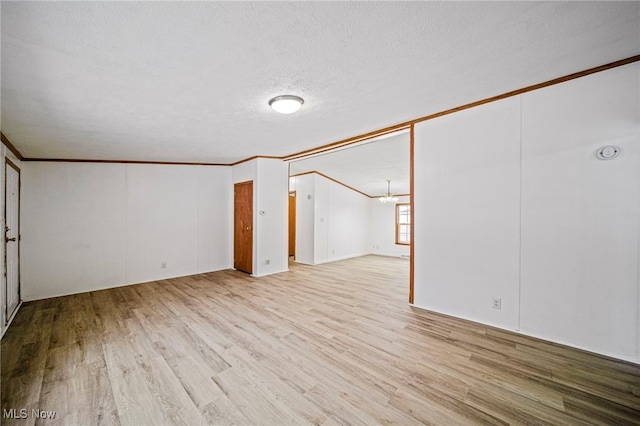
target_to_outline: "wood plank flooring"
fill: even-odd
[[[400,259],[370,256],[313,267],[293,264],[291,272],[257,279],[236,271],[223,271],[25,303],[2,341],[2,424],[142,425],[181,424],[259,425],[496,424],[600,424],[605,425],[640,424],[640,367],[458,319],[425,312],[408,306],[408,261]],[[56,411],[55,419],[35,419],[31,409]],[[27,419],[6,419],[9,409],[26,409]]]

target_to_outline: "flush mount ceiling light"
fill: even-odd
[[[394,194],[390,192],[390,180],[387,180],[388,185],[387,192],[385,193],[379,198],[382,203],[394,203],[398,202],[399,198]]]
[[[299,110],[304,102],[303,98],[293,95],[280,95],[282,96],[277,96],[269,100],[269,105],[276,111],[283,114],[290,114]]]

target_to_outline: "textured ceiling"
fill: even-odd
[[[363,144],[296,161],[290,162],[290,175],[294,175],[314,171],[321,173],[370,196],[379,196],[387,190],[387,179],[391,180],[391,192],[398,194],[408,194],[410,190],[409,166],[410,158],[410,136],[408,131],[404,131],[373,140]]]
[[[1,123],[2,131],[26,158],[53,158],[229,163],[255,155],[287,155],[634,55],[640,54],[640,2],[147,2],[1,2]],[[273,112],[266,103],[273,96],[287,93],[302,96],[306,103],[298,113],[286,116]]]

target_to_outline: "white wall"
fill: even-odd
[[[254,210],[257,223],[257,232],[256,257],[257,267],[254,271],[254,275],[261,276],[288,271],[288,169],[286,163],[280,160],[258,158],[257,163],[257,204]]]
[[[197,227],[198,231],[197,238],[197,273],[226,269],[231,267],[233,262],[233,190],[231,182],[231,174],[228,169],[224,171],[217,167],[198,167],[196,171],[197,175]]]
[[[421,166],[414,169],[415,283],[414,301],[416,305],[435,311],[511,329],[517,328],[519,264],[519,222],[520,98],[511,98],[422,123],[415,127],[414,163]],[[492,309],[492,297],[502,298],[502,310]]]
[[[288,271],[288,172],[286,163],[281,160],[273,159],[258,158],[232,167],[233,183],[253,181],[254,200],[253,209],[253,276],[261,276]]]
[[[317,264],[365,255],[369,253],[370,209],[369,198],[319,175],[313,173],[296,177],[295,184],[296,196],[296,261],[304,263]],[[311,222],[314,226],[311,233]],[[312,195],[310,200],[307,195]]]
[[[635,64],[586,77],[526,94],[522,98],[523,123],[522,130],[522,288],[521,329],[525,333],[615,356],[640,361],[638,350],[638,282],[639,158],[640,64]],[[597,160],[595,153],[602,145],[616,145],[622,149],[618,159],[607,161]]]
[[[314,249],[315,242],[314,235],[315,211],[315,174],[302,175],[291,178],[290,190],[296,191],[296,236],[295,261],[301,263],[314,265]]]
[[[632,64],[415,125],[415,220],[415,305],[627,360],[640,362],[640,289],[638,277],[639,208],[640,64]],[[594,150],[609,143],[623,148],[619,159],[609,161],[596,160]],[[490,309],[491,297],[502,297],[502,310]]]
[[[390,203],[381,203],[377,197],[369,200],[370,205],[371,219],[369,234],[371,244],[369,248],[370,253],[380,255],[397,257],[404,256],[409,256],[411,248],[407,245],[400,245],[395,243],[395,236],[396,204]],[[398,203],[410,203],[409,196],[399,197]]]
[[[316,179],[316,207],[320,206],[321,210],[315,210],[320,220],[316,220],[317,240],[322,241],[321,248],[316,245],[316,263],[320,263],[361,256],[369,253],[370,209],[369,198],[350,189],[336,183],[317,174]]]
[[[231,266],[229,235],[232,208],[231,169],[226,167],[45,162],[23,162],[22,215],[23,224],[22,267],[23,300],[32,300],[227,268]]]
[[[314,173],[315,196],[314,203],[314,264],[323,263],[329,261],[329,223],[332,222],[329,205],[330,199],[330,188],[326,179]]]
[[[23,232],[22,254],[23,300],[32,300],[127,284],[126,244],[127,240],[126,204],[127,200],[126,183],[126,166],[121,164],[39,163],[26,162],[23,167],[22,206]]]
[[[197,271],[197,193],[195,169],[181,166],[156,167],[145,165],[132,165],[127,168],[127,183],[126,200],[127,210],[133,213],[126,215],[127,223],[126,229],[127,271],[128,281],[136,283],[160,279],[163,275],[182,276]],[[167,271],[161,269],[162,262],[167,262]],[[89,194],[83,194],[80,199],[86,199]]]
[[[244,162],[236,165],[232,167],[232,176],[233,184],[250,181],[255,181],[257,178],[257,160],[256,159]],[[255,196],[255,189],[254,194]]]

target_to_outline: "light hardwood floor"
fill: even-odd
[[[294,264],[290,272],[257,279],[235,271],[224,271],[25,303],[2,341],[2,409],[28,409],[27,420],[3,419],[2,424],[121,424],[126,425],[159,424],[249,424],[253,425],[344,424],[372,425],[379,424],[551,424],[640,424],[640,367],[464,321],[408,307],[408,261],[399,259],[370,256],[313,267]],[[32,409],[57,411],[54,420],[39,421],[32,416]]]

